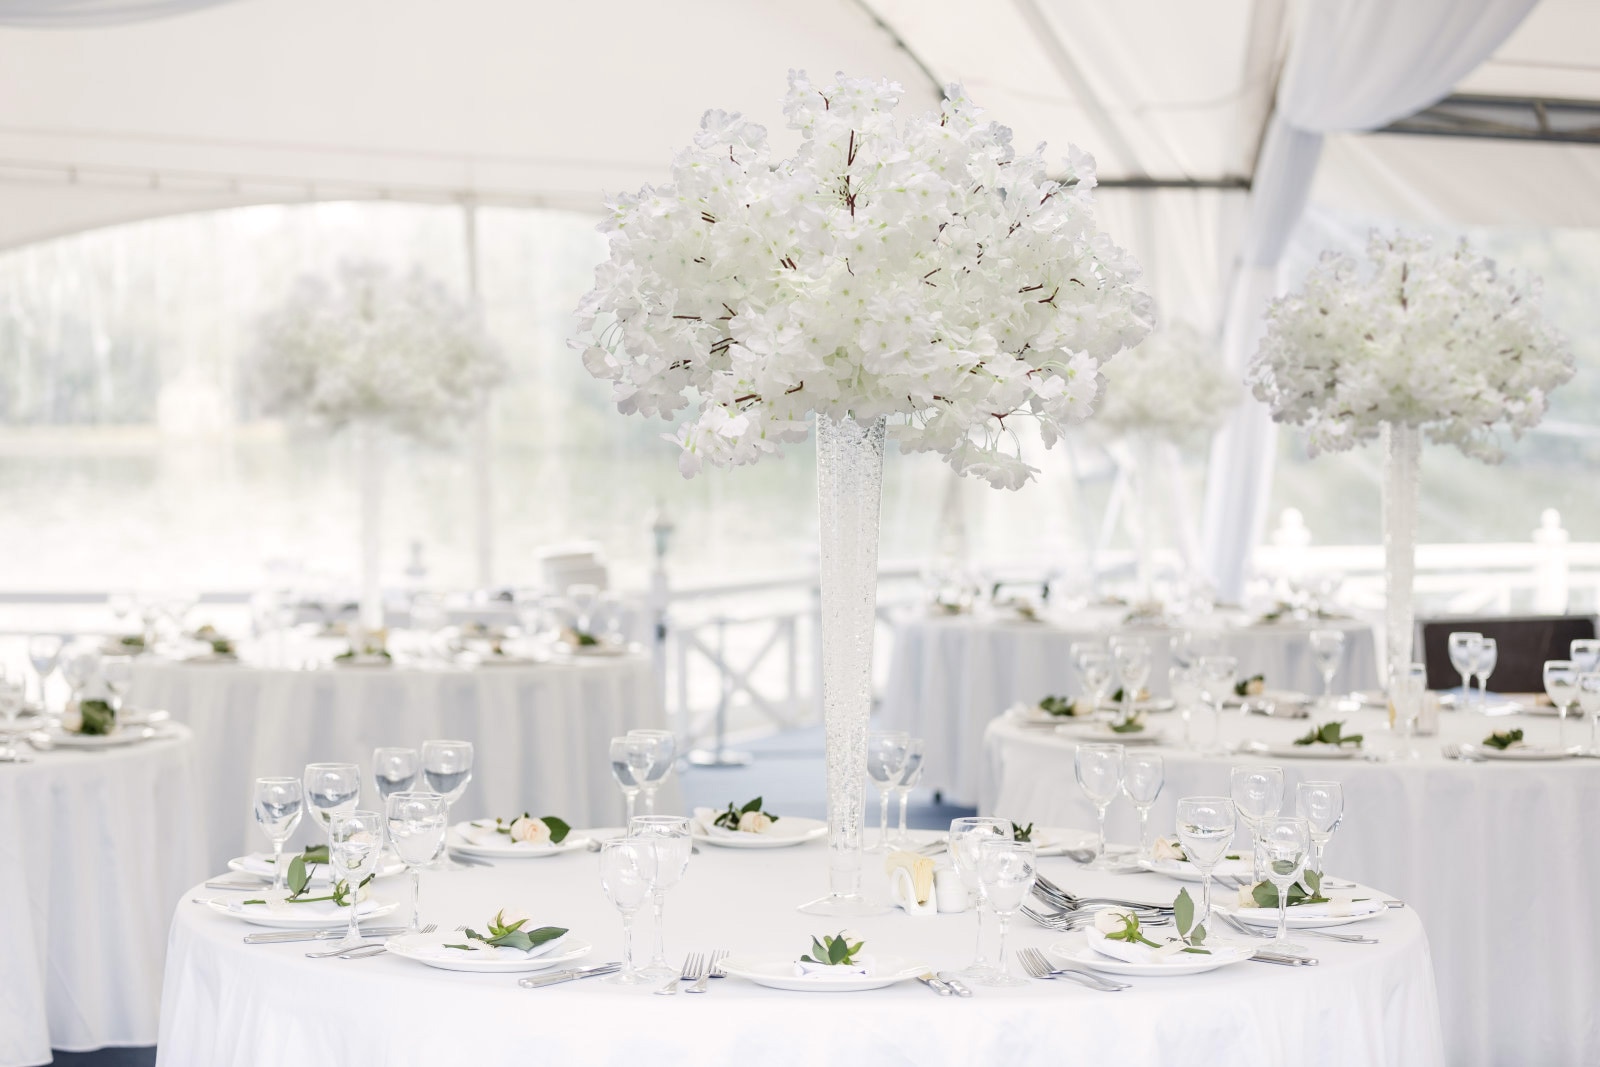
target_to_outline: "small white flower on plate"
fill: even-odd
[[[549,844],[551,836],[551,832],[547,824],[541,819],[527,816],[522,816],[512,821],[509,828],[509,834],[512,841],[534,844]]]
[[[760,811],[747,811],[740,816],[737,829],[742,832],[757,833],[763,832],[773,825],[773,821],[771,817]]]
[[[1133,913],[1125,909],[1115,908],[1106,908],[1096,912],[1094,924],[1096,930],[1105,935],[1117,934],[1122,932],[1133,919]]]
[[[1158,837],[1153,844],[1152,849],[1153,858],[1157,861],[1169,860],[1182,862],[1186,860],[1186,856],[1181,847],[1176,841],[1165,837]]]

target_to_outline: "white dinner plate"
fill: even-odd
[[[1350,906],[1352,913],[1347,915],[1307,914],[1306,908],[1325,909],[1327,905],[1310,905],[1292,906],[1287,909],[1286,923],[1289,929],[1315,929],[1347,925],[1370,919],[1389,910],[1380,893],[1372,892],[1369,898],[1352,902]],[[1276,928],[1278,908],[1243,908],[1233,904],[1215,904],[1218,910],[1252,926]]]
[[[49,728],[46,733],[52,745],[63,748],[97,749],[118,747],[133,744],[163,736],[155,727],[118,724],[108,735],[87,735],[68,732],[58,726]]]
[[[1181,881],[1198,883],[1202,881],[1201,873],[1191,862],[1169,859],[1155,861],[1140,861],[1139,866],[1154,873],[1164,875]],[[1248,859],[1225,859],[1219,862],[1213,873],[1213,877],[1253,881],[1254,877],[1253,862]]]
[[[211,909],[221,915],[242,920],[253,925],[283,929],[319,929],[340,925],[349,921],[349,909],[337,906],[330,901],[286,905],[281,909],[273,909],[263,904],[245,904],[238,900],[213,900],[205,901]],[[359,919],[364,922],[393,912],[399,907],[398,902],[381,903],[371,898],[357,905]]]
[[[1274,758],[1343,760],[1355,758],[1361,755],[1363,751],[1362,746],[1352,745],[1344,745],[1336,746],[1318,743],[1306,745],[1297,745],[1291,743],[1266,746],[1264,754]]]
[[[1147,700],[1135,702],[1133,706],[1136,712],[1157,714],[1171,712],[1175,707],[1175,703],[1172,699],[1164,698],[1156,698]],[[1120,714],[1124,706],[1119,702],[1106,701],[1098,705],[1099,710],[1112,712]]]
[[[782,816],[765,831],[758,833],[727,831],[716,827],[708,833],[697,819],[691,822],[693,839],[714,846],[741,849],[768,849],[795,846],[826,836],[828,827],[825,821],[805,817]]]
[[[477,833],[483,836],[493,832],[493,820],[479,820],[475,822],[462,822],[451,827],[448,836],[448,847],[465,855],[492,858],[545,858],[585,849],[591,839],[573,830],[560,844],[513,842],[507,835],[495,833],[501,841],[485,844],[483,837],[476,840],[468,836],[468,830],[476,827]]]
[[[1127,745],[1148,745],[1159,744],[1165,741],[1166,736],[1164,731],[1147,727],[1142,731],[1131,733],[1118,733],[1111,730],[1108,723],[1100,723],[1068,724],[1057,726],[1055,732],[1060,736],[1079,741],[1101,743],[1115,743]]]
[[[851,992],[882,988],[914,978],[929,971],[929,966],[898,956],[874,956],[869,973],[831,977],[803,977],[796,974],[796,963],[794,959],[772,956],[751,957],[740,955],[729,955],[722,966],[727,973],[770,988],[804,992]]]
[[[178,662],[187,665],[218,665],[237,664],[239,660],[238,654],[226,653],[205,652],[181,658]]]
[[[1103,954],[1092,947],[1087,932],[1077,932],[1069,937],[1051,944],[1045,951],[1051,959],[1070,966],[1078,966],[1117,975],[1144,977],[1173,977],[1203,973],[1246,961],[1254,955],[1256,946],[1226,941],[1207,942],[1208,954],[1180,953],[1160,962],[1137,963],[1120,960]]]
[[[438,933],[429,934],[404,934],[389,938],[384,945],[389,953],[433,967],[446,970],[491,973],[510,973],[543,970],[580,959],[592,952],[592,945],[568,933],[527,953],[514,949],[482,948],[472,951],[445,948],[446,945],[467,943],[464,932]]]
[[[257,852],[228,860],[228,870],[270,879],[275,875],[271,854]],[[399,859],[391,856],[381,863],[376,873],[377,878],[389,877],[405,872],[405,866]],[[312,884],[327,884],[331,878],[328,864],[316,864],[313,872]],[[284,855],[285,868],[299,852],[286,851]]]
[[[1474,755],[1491,760],[1508,760],[1512,761],[1527,760],[1557,760],[1567,758],[1569,752],[1556,746],[1524,746],[1502,750],[1486,745],[1475,745],[1472,749]]]

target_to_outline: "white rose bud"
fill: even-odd
[[[1106,908],[1098,911],[1095,916],[1094,924],[1096,930],[1103,934],[1108,935],[1119,933],[1125,930],[1132,913],[1123,909],[1113,908]]]
[[[759,811],[751,811],[741,814],[738,824],[738,830],[743,832],[758,833],[763,832],[771,826],[773,821],[770,817]]]
[[[1152,853],[1155,860],[1159,861],[1168,860],[1181,861],[1185,859],[1185,854],[1179,844],[1171,839],[1163,837],[1158,837],[1152,847]]]
[[[1261,678],[1252,678],[1246,684],[1246,695],[1252,697],[1260,697],[1265,691],[1265,681]]]
[[[72,701],[66,708],[60,718],[60,725],[65,732],[76,733],[80,732],[82,727],[82,719],[81,712],[77,703]]]
[[[541,819],[523,816],[513,820],[509,828],[510,837],[513,842],[524,842],[534,844],[544,844],[549,842],[551,835],[548,825]]]
[[[1255,907],[1256,905],[1253,893],[1254,888],[1254,884],[1241,885],[1237,892],[1237,903],[1239,907]]]

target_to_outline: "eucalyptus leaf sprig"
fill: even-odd
[[[1017,823],[1013,822],[1011,824],[1013,840],[1017,842],[1028,843],[1032,841],[1032,836],[1034,829],[1034,824],[1030,822],[1027,826],[1023,826]]]
[[[1330,902],[1330,898],[1321,893],[1322,876],[1312,870],[1306,870],[1300,880],[1290,885],[1287,894],[1287,906],[1292,907]],[[1277,909],[1279,898],[1276,886],[1269,881],[1263,881],[1250,888],[1250,896],[1256,907],[1267,909]],[[1353,898],[1360,901],[1368,898]]]
[[[559,938],[568,932],[567,928],[551,927],[542,927],[530,931],[523,929],[530,920],[526,918],[515,918],[507,922],[504,908],[488,921],[486,933],[479,933],[469,927],[465,932],[468,942],[476,941],[482,945],[519,949],[525,951]],[[468,951],[479,951],[479,945],[464,943],[443,946]]]
[[[864,946],[864,941],[850,942],[846,933],[842,931],[836,936],[824,936],[819,940],[816,936],[812,936],[811,954],[800,956],[800,962],[831,966],[852,966],[857,964],[856,956]]]
[[[1141,732],[1146,729],[1143,713],[1137,711],[1125,717],[1109,723],[1109,728],[1113,733],[1126,734]]]
[[[291,860],[285,878],[289,893],[284,902],[298,904],[331,901],[338,907],[348,907],[353,905],[359,895],[359,891],[375,878],[376,874],[370,874],[360,882],[354,892],[345,880],[335,881],[328,894],[320,896],[308,896],[316,867],[327,860],[327,845],[319,845],[308,849]],[[244,904],[268,904],[266,899],[245,900]],[[308,860],[315,854],[317,860]]]
[[[1524,731],[1519,728],[1511,730],[1496,732],[1485,738],[1483,742],[1484,746],[1504,751],[1514,746],[1522,744],[1524,740]]]
[[[1173,904],[1174,920],[1180,939],[1185,946],[1184,952],[1203,954],[1209,954],[1210,950],[1202,947],[1207,937],[1207,932],[1204,924],[1199,922],[1194,903],[1185,889],[1181,889]]]
[[[1043,698],[1038,702],[1037,707],[1047,714],[1058,717],[1071,717],[1086,714],[1088,709],[1077,700],[1061,696],[1050,695]]]
[[[114,730],[116,723],[115,709],[110,703],[102,699],[85,699],[79,703],[78,708],[80,719],[78,733],[87,736],[102,736],[110,734]]]
[[[1315,726],[1305,735],[1292,742],[1298,746],[1308,746],[1314,744],[1325,744],[1337,747],[1345,745],[1361,745],[1363,741],[1363,734],[1343,734],[1344,721],[1333,721],[1319,726]]]
[[[713,821],[713,826],[735,832],[742,829],[743,816],[756,812],[769,823],[779,822],[779,817],[763,810],[763,798],[758,796],[740,807],[730,803],[726,811],[719,814]]]

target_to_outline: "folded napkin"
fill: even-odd
[[[1345,918],[1377,913],[1387,908],[1382,900],[1375,897],[1357,898],[1350,894],[1334,893],[1326,903],[1293,905],[1289,909],[1289,914],[1296,917],[1313,919],[1334,918]],[[1243,907],[1250,907],[1259,912],[1276,913],[1276,908],[1260,909],[1251,904]]]
[[[253,853],[238,859],[238,869],[242,872],[270,879],[274,877],[276,868],[269,855],[262,853]],[[312,868],[311,884],[324,884],[329,882],[331,877],[327,864],[314,864]],[[283,856],[283,868],[286,872],[289,864],[297,853],[285,852]]]
[[[526,851],[548,851],[561,847],[548,841],[533,842],[529,841],[515,841],[507,834],[501,833],[492,821],[476,821],[467,823],[461,831],[461,836],[470,844],[481,847],[510,848]],[[563,843],[577,839],[569,836]]]
[[[466,940],[464,934],[436,935],[433,940],[418,946],[413,950],[414,954],[439,959],[493,959],[526,960],[541,957],[567,945],[571,934],[566,934],[526,950],[505,946],[493,946]],[[446,941],[453,945],[472,944],[474,948],[467,950],[446,946]]]
[[[260,915],[264,910],[280,917],[303,918],[307,921],[321,921],[329,919],[348,920],[349,908],[336,905],[333,901],[318,901],[303,903],[294,903],[268,898],[268,903],[247,905],[237,901],[230,901],[225,906],[230,913],[242,916]],[[384,903],[370,898],[355,905],[358,917],[364,917],[384,907]]]
[[[1137,964],[1165,963],[1183,951],[1184,946],[1177,941],[1156,948],[1143,944],[1109,939],[1099,930],[1091,927],[1085,931],[1088,945],[1102,955],[1125,962]]]
[[[864,955],[856,958],[855,964],[847,965],[833,965],[796,961],[796,976],[821,981],[870,976],[873,966],[873,957]]]

